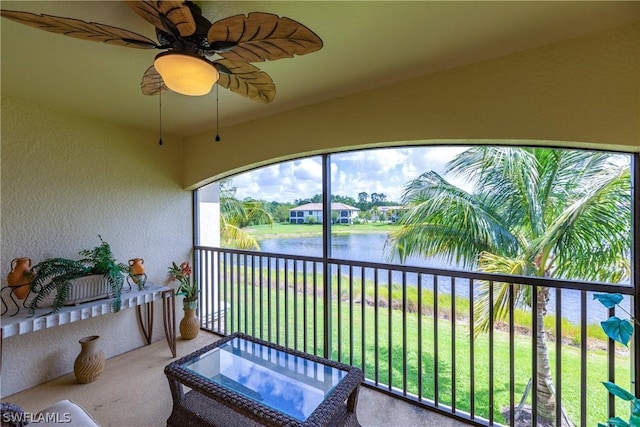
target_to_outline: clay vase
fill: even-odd
[[[197,318],[195,307],[188,308],[192,306],[185,302],[184,305],[184,318],[180,321],[179,328],[182,339],[186,340],[190,340],[195,338],[198,334],[200,329],[200,322],[198,316]]]
[[[74,367],[74,373],[79,384],[83,384],[90,383],[96,380],[101,374],[104,368],[105,362],[104,352],[97,347],[99,336],[94,335],[80,339],[79,342],[81,345],[81,351],[75,360]]]
[[[20,300],[24,299],[28,294],[30,289],[29,284],[31,280],[31,259],[26,257],[21,258],[12,259],[11,266],[11,270],[7,277],[7,282],[9,286],[13,288],[13,294]]]
[[[145,273],[144,263],[144,259],[140,258],[136,258],[129,260],[129,271],[132,276],[134,276],[141,275]]]
[[[137,286],[138,290],[144,289],[146,282],[147,277],[145,273],[144,263],[144,259],[140,258],[136,258],[128,260],[129,268],[129,275],[127,278],[127,282],[131,287],[130,278]]]

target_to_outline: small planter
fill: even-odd
[[[37,308],[44,307],[43,303],[50,301],[53,309],[53,313],[57,313],[63,305],[72,305],[103,298],[110,298],[113,312],[120,311],[122,304],[121,294],[124,281],[123,273],[129,270],[127,266],[116,261],[108,243],[99,235],[101,244],[90,250],[83,250],[78,253],[84,258],[77,260],[57,257],[44,260],[33,267],[34,274],[31,284],[31,290],[34,296],[29,305],[29,311],[33,316]]]
[[[97,274],[95,275],[90,275],[70,280],[69,295],[65,301],[64,305],[76,305],[81,303],[110,297],[111,286],[108,280],[102,275]]]

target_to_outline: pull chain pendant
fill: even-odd
[[[160,90],[159,99],[159,143],[158,141],[159,146],[163,146],[162,133],[162,89]]]
[[[218,142],[221,140],[218,129],[219,129],[219,108],[218,89],[219,85],[217,83],[216,86],[216,134],[215,141]]]

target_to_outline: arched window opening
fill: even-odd
[[[629,407],[615,401],[599,383],[609,380],[630,389],[637,386],[640,366],[634,354],[640,343],[636,333],[628,349],[611,343],[598,324],[612,315],[623,319],[638,318],[638,232],[638,155],[566,148],[485,146],[420,146],[379,148],[312,156],[273,164],[220,180],[196,191],[196,269],[203,283],[203,326],[223,334],[240,331],[290,347],[361,367],[371,384],[460,417],[513,425],[528,410],[532,419],[557,424],[594,424],[616,414],[628,419]],[[594,294],[621,295],[621,303],[605,308]],[[608,404],[586,406],[587,390]]]

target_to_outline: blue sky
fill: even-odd
[[[410,180],[427,171],[434,170],[439,173],[443,173],[445,163],[467,147],[411,147],[364,150],[331,155],[332,193],[357,199],[360,192],[373,193],[384,193],[389,201],[399,201],[404,185]],[[232,180],[233,186],[237,188],[236,197],[242,199],[249,197],[266,201],[293,202],[297,199],[309,198],[322,192],[322,175],[321,156],[285,162],[235,176]],[[469,189],[469,185],[452,177],[446,176],[450,182]]]

